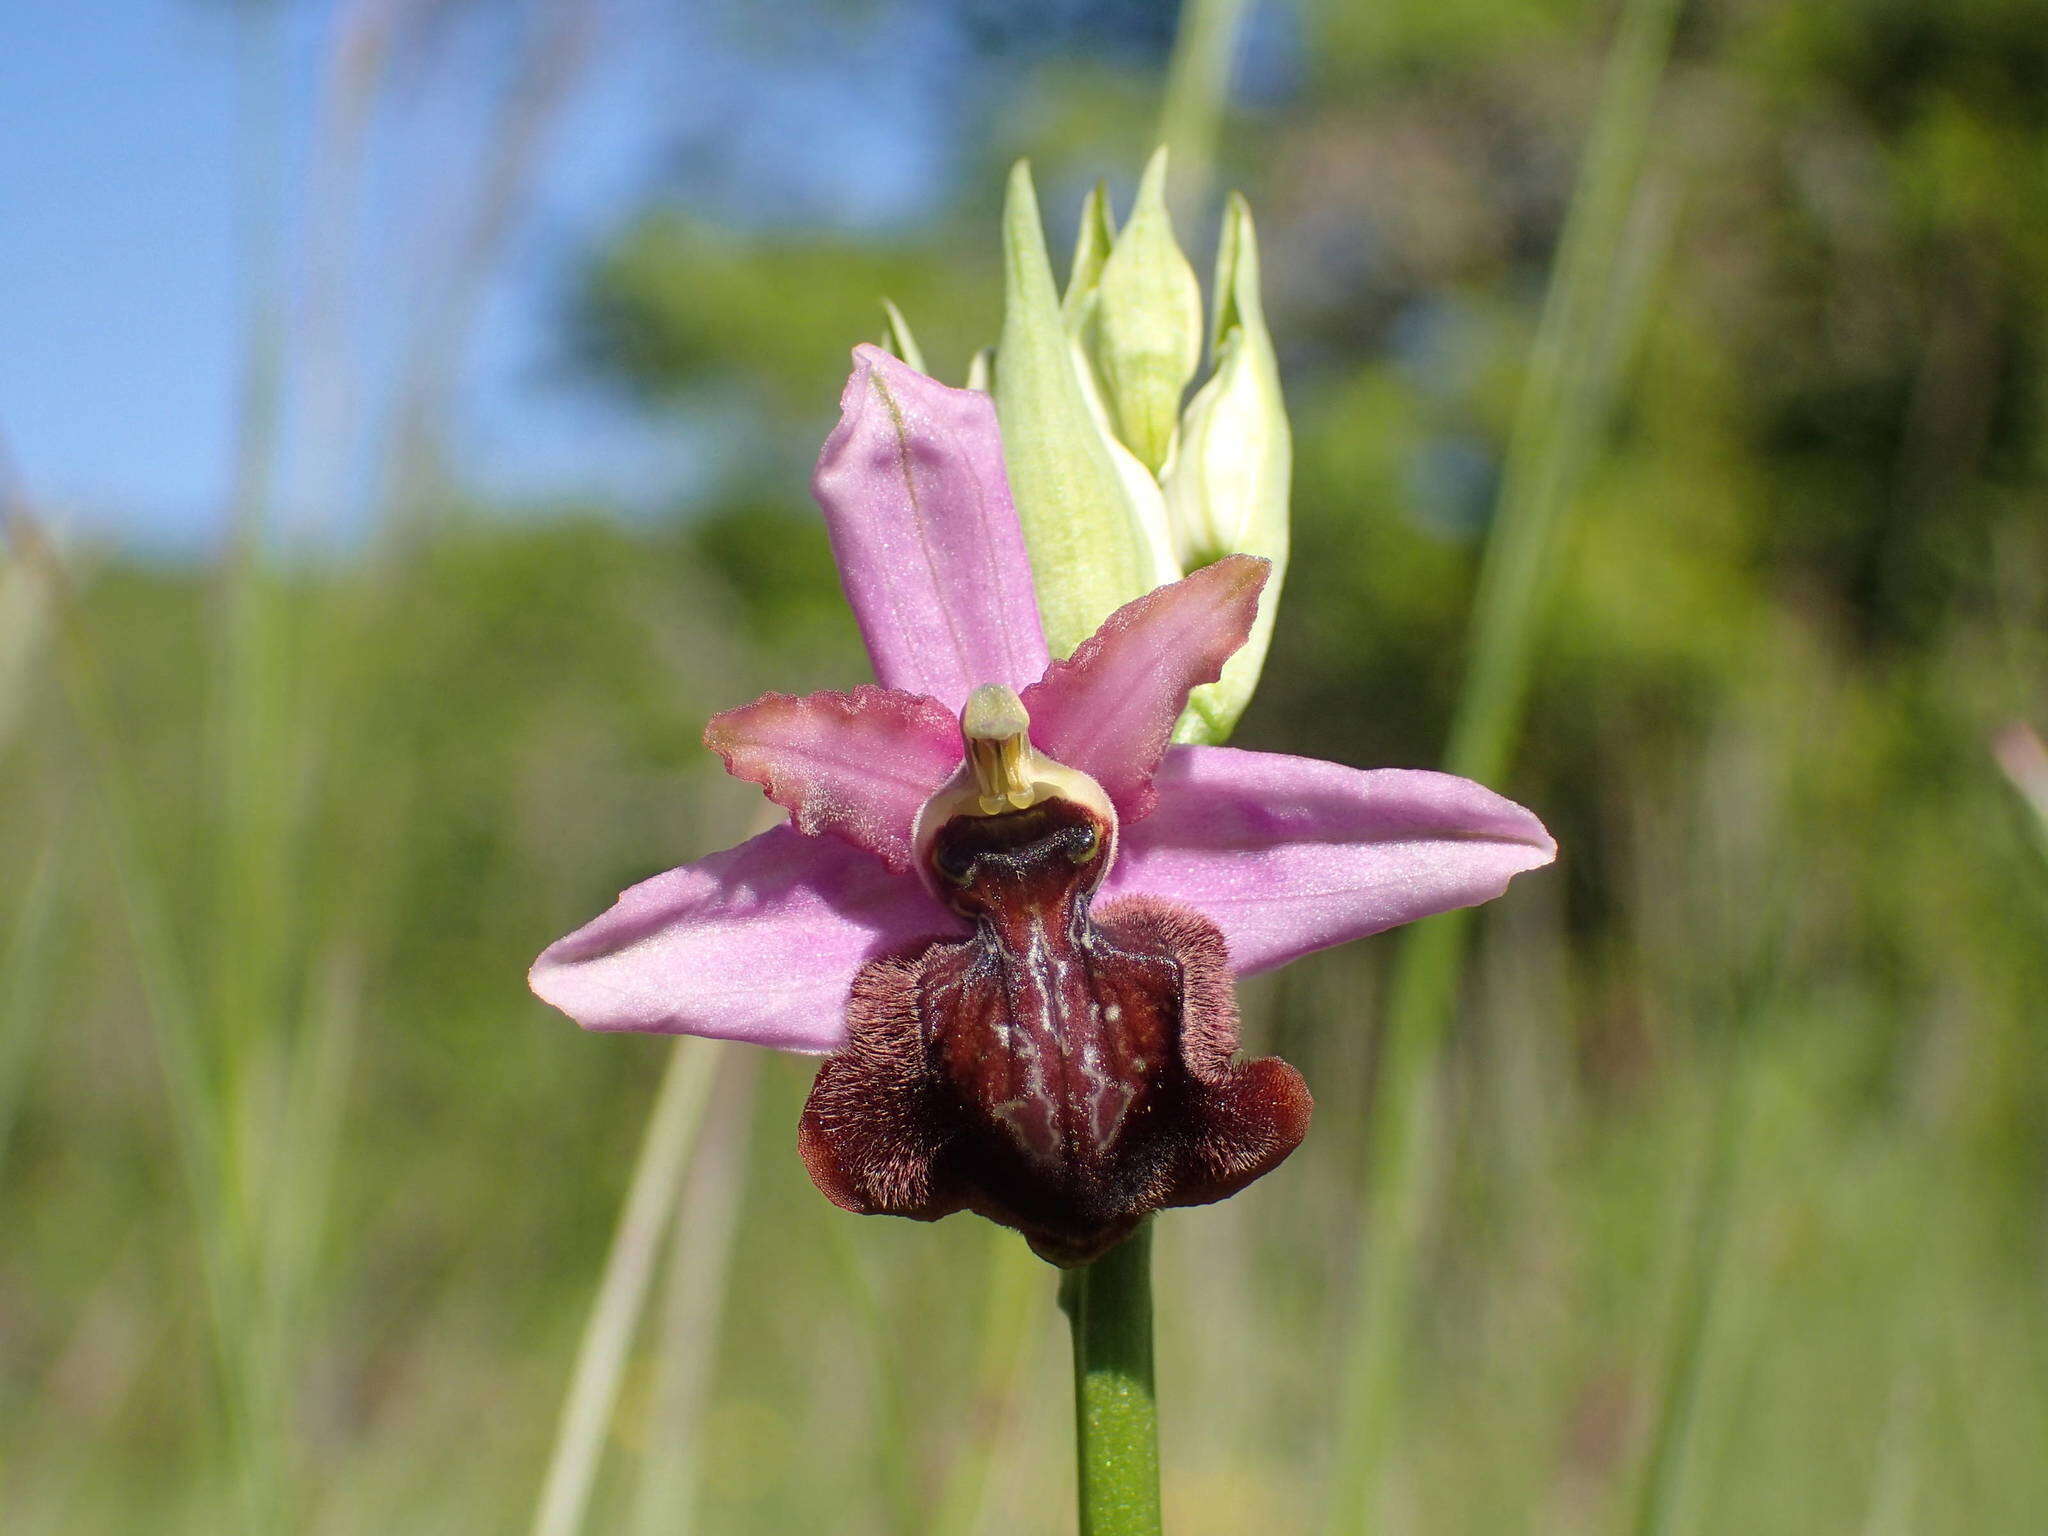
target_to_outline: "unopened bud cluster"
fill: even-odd
[[[995,396],[1011,487],[1030,553],[1047,640],[1054,655],[1066,655],[1121,604],[1231,553],[1250,553],[1271,561],[1272,573],[1251,638],[1215,682],[1195,690],[1174,734],[1179,741],[1225,740],[1254,691],[1265,656],[1287,561],[1291,443],[1274,354],[1262,312],[1257,244],[1249,209],[1234,193],[1224,209],[1204,347],[1204,307],[1198,278],[1175,239],[1166,199],[1167,158],[1162,148],[1146,169],[1128,220],[1119,231],[1105,187],[1087,197],[1065,289],[1055,286],[1030,170],[1021,162],[1011,173],[1003,220],[1005,312],[998,346],[975,357],[968,383]],[[901,316],[890,310],[890,346],[918,367],[916,344]]]

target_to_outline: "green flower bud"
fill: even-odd
[[[1030,554],[1047,642],[1054,656],[1066,656],[1116,608],[1151,589],[1151,564],[1107,435],[1089,406],[1054,284],[1028,165],[1020,161],[1011,174],[1003,219],[1005,310],[994,370],[994,391],[1011,488]]]
[[[1083,203],[1067,288],[1062,299],[1062,314],[1070,333],[1081,335],[1094,311],[1092,304],[1104,265],[1114,244],[1116,232],[1106,184],[1098,182]]]
[[[1165,199],[1167,152],[1163,147],[1154,154],[1143,177],[1129,223],[1116,237],[1094,286],[1092,311],[1083,333],[1117,435],[1151,474],[1158,475],[1171,450],[1184,393],[1200,362],[1203,308],[1198,280],[1175,239]],[[1091,225],[1084,219],[1083,244],[1091,240]]]
[[[1234,193],[1226,206],[1215,279],[1214,372],[1187,406],[1175,454],[1162,476],[1164,499],[1179,558],[1190,570],[1236,552],[1267,557],[1273,567],[1250,638],[1226,666],[1218,682],[1196,689],[1176,729],[1176,740],[1196,742],[1224,740],[1250,700],[1267,650],[1288,557],[1291,442],[1274,353],[1261,308],[1257,240],[1247,204]]]
[[[1125,494],[1127,508],[1145,552],[1146,590],[1180,579],[1183,573],[1161,483],[1115,435],[1107,407],[1082,345],[1077,339],[1074,349],[1075,368],[1091,413],[1104,440]]]
[[[1127,499],[1127,504],[1145,551],[1148,589],[1179,579],[1182,572],[1176,557],[1162,493],[1155,475],[1120,441],[1083,338],[1093,334],[1100,278],[1117,236],[1107,185],[1098,181],[1083,203],[1068,283],[1062,301],[1062,317],[1075,340],[1074,365],[1092,416],[1101,432]]]

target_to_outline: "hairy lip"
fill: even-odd
[[[1057,799],[1024,811],[949,820],[934,838],[934,857],[957,877],[953,906],[977,923],[971,939],[930,944],[911,958],[870,963],[855,982],[847,1046],[822,1066],[800,1124],[800,1150],[818,1188],[845,1209],[932,1219],[966,1208],[1022,1231],[1040,1256],[1062,1266],[1089,1262],[1122,1240],[1154,1209],[1221,1199],[1275,1167],[1304,1135],[1312,1102],[1298,1074],[1277,1059],[1235,1064],[1238,1019],[1221,935],[1203,917],[1161,901],[1127,901],[1093,909],[1100,870],[1074,856],[1096,813]]]

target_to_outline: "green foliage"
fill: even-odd
[[[708,381],[740,385],[758,407],[811,425],[837,397],[846,373],[845,352],[857,341],[886,335],[884,299],[892,300],[909,320],[938,375],[959,383],[971,351],[995,337],[1001,314],[996,249],[991,241],[962,261],[930,247],[871,245],[819,233],[743,238],[670,211],[652,211],[609,252],[593,273],[580,317],[587,355],[639,392],[659,399]]]

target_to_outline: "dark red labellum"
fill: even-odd
[[[1239,1021],[1222,937],[1204,917],[1169,903],[1136,897],[1091,909],[1112,831],[1091,809],[1059,798],[997,816],[957,816],[938,831],[930,862],[957,910],[977,921],[975,936],[866,966],[852,988],[848,1043],[822,1066],[800,1123],[800,1151],[819,1190],[844,1209],[932,1220],[965,1208],[1022,1232],[1041,1256],[1064,1267],[1090,1262],[1124,1239],[1152,1210],[1224,1199],[1278,1165],[1304,1137],[1313,1102],[1298,1072],[1274,1057],[1234,1065]]]

